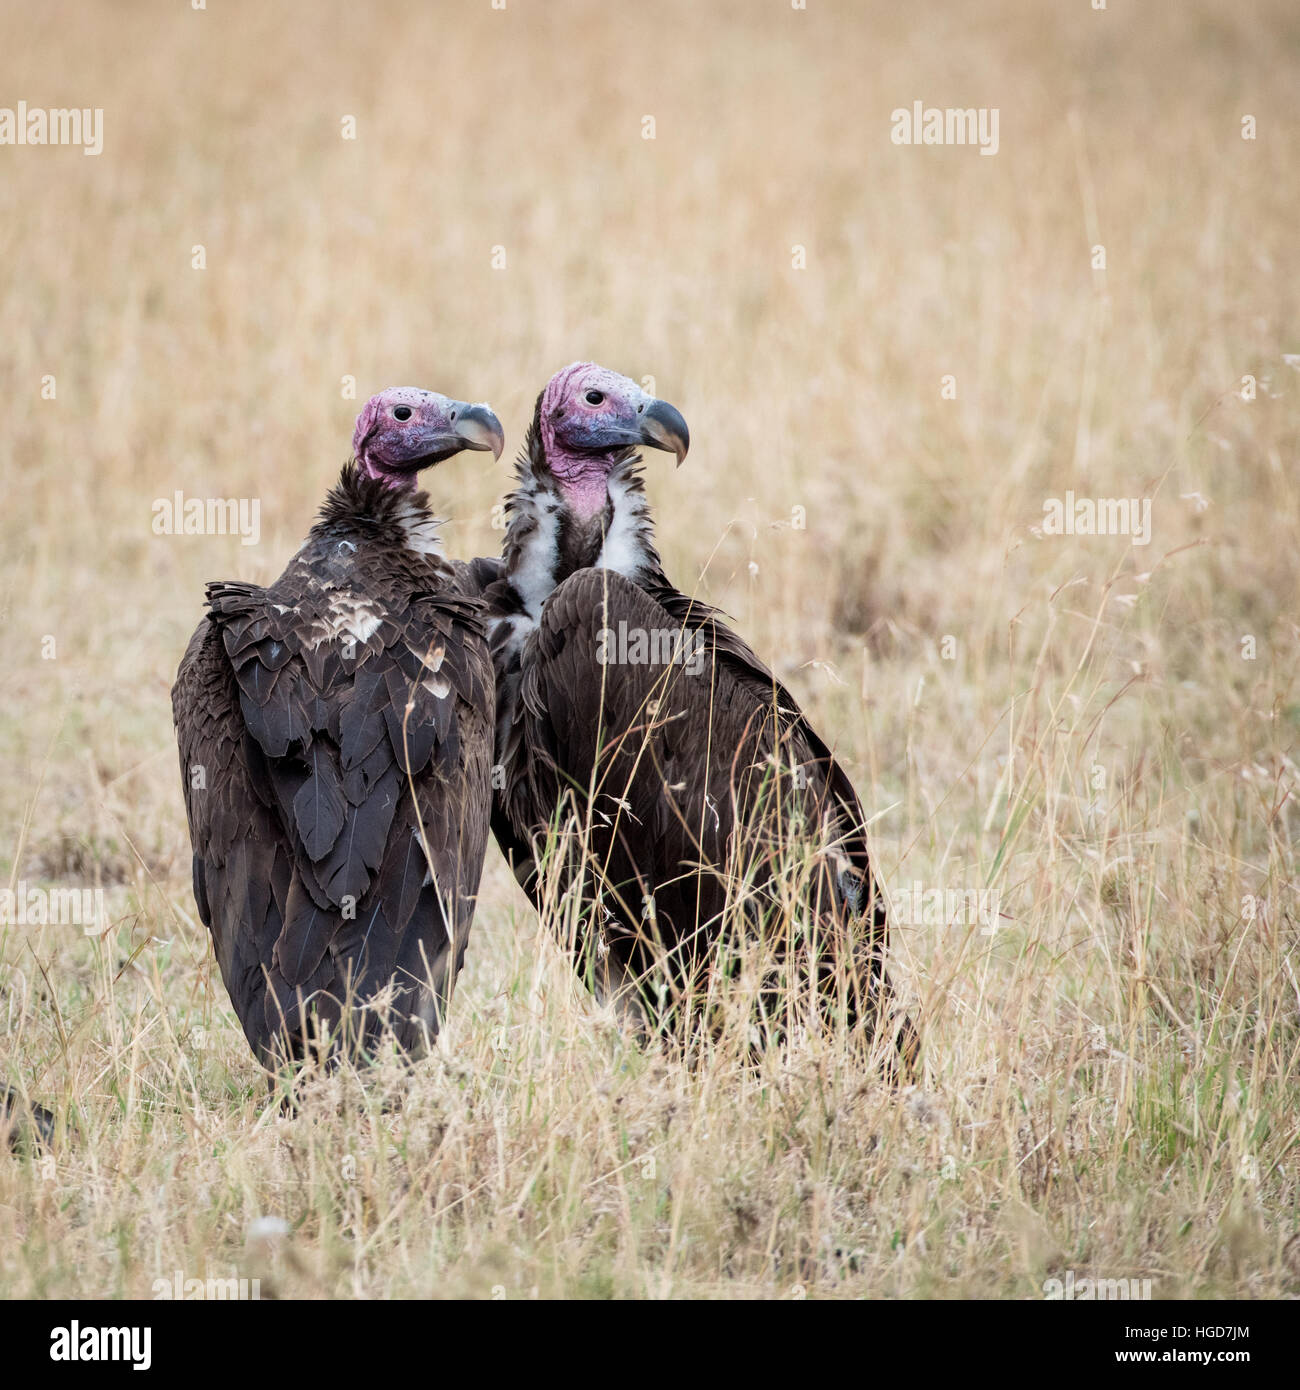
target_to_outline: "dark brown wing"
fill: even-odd
[[[457,586],[461,592],[472,597],[481,598],[494,583],[501,579],[504,571],[503,561],[498,557],[478,557],[466,562],[451,562],[456,572]]]
[[[388,992],[399,1039],[414,1050],[434,1031],[464,951],[485,844],[490,794],[492,675],[487,645],[473,604],[456,595],[424,594],[384,608],[362,641],[322,637],[320,606],[277,602],[283,595],[244,584],[210,586],[210,613],[189,647],[173,695],[195,861],[195,898],[213,936],[222,973],[253,1049],[263,1061],[275,1061],[281,1038],[300,1036],[310,1012],[337,1026],[349,1002],[364,1003]],[[378,1031],[373,1010],[357,1026],[363,1040]]]
[[[239,709],[237,689],[217,625],[205,617],[196,631],[183,658],[172,694],[182,777],[193,855],[193,891],[200,917],[211,933],[220,972],[250,1045],[261,1061],[270,1062],[264,1005],[271,952],[281,932],[292,873],[292,853],[275,814],[256,791],[248,769],[248,738]]]
[[[851,1020],[873,1014],[881,986],[886,925],[867,853],[861,808],[850,784],[787,691],[713,612],[665,586],[653,596],[616,573],[592,569],[573,574],[548,599],[538,630],[525,647],[505,800],[498,803],[516,836],[536,835],[555,820],[557,803],[572,807],[581,825],[587,917],[578,947],[588,979],[607,988],[622,979],[696,985],[715,959],[725,920],[746,920],[758,934],[773,932],[783,899],[783,885],[798,876],[819,939],[799,947],[828,1007],[834,992]],[[809,852],[801,857],[790,843],[792,826],[800,826]],[[637,633],[646,634],[642,661],[631,647]]]
[[[716,658],[755,698],[771,708],[783,734],[793,739],[795,750],[806,779],[815,782],[823,796],[823,803],[833,802],[837,849],[847,858],[848,872],[842,884],[853,911],[861,914],[872,904],[875,931],[886,932],[886,913],[883,895],[876,884],[868,850],[864,812],[852,783],[788,690],[740,637],[722,622],[719,610],[674,590],[665,579],[648,587],[651,595],[677,623],[699,631]]]

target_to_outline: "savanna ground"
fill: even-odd
[[[0,1291],[9,1296],[148,1296],[155,1279],[258,1276],[264,1296],[1039,1296],[1053,1276],[1150,1279],[1155,1297],[1300,1293],[1296,836],[1298,439],[1300,279],[1296,169],[1300,11],[1278,3],[854,5],[826,0],[627,5],[534,0],[398,6],[156,3],[13,7],[3,20],[0,103],[104,108],[104,151],[0,147],[4,519],[0,862],[11,888],[103,887],[113,925],[97,939],[74,924],[0,927],[0,1078],[56,1111],[54,1150],[0,1156]],[[440,1050],[407,1078],[390,1069],[322,1084],[295,1119],[270,1110],[195,914],[168,692],[209,578],[276,576],[344,458],[360,399],[400,382],[493,402],[515,447],[548,374],[581,356],[645,377],[690,420],[694,447],[681,471],[647,459],[668,573],[723,607],[796,692],[852,770],[887,886],[996,892],[998,924],[896,920],[892,969],[925,1037],[923,1076],[901,1093],[809,1041],[746,1071],[725,1050],[692,1069],[630,1043],[582,992],[491,848],[468,960]],[[495,552],[509,465],[466,454],[428,477],[454,554]],[[999,152],[892,145],[890,111],[914,103],[1000,109]],[[152,504],[184,494],[261,499],[261,541],[153,534]],[[1041,535],[1047,497],[1151,498],[1151,539]]]

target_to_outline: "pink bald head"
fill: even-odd
[[[490,450],[499,458],[505,437],[496,415],[484,404],[470,404],[418,388],[390,388],[370,398],[358,416],[353,438],[353,452],[363,472],[398,490],[414,490],[418,472],[464,450]]]
[[[545,460],[560,484],[569,503],[580,517],[587,519],[605,507],[609,472],[629,449],[642,445],[673,451],[679,464],[689,448],[689,434],[685,421],[673,406],[649,396],[632,380],[595,363],[578,362],[559,370],[546,386],[538,403],[538,426]]]

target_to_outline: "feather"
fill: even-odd
[[[371,667],[358,670],[350,688],[339,701],[339,736],[343,769],[351,769],[359,765],[375,748],[386,732],[382,708],[387,695],[387,687],[378,671]]]
[[[382,781],[361,804],[347,807],[344,827],[329,855],[319,867],[320,875],[331,901],[340,902],[345,895],[358,901],[365,893],[373,873],[380,865],[401,790],[401,780],[397,767],[390,763]]]
[[[323,860],[337,839],[345,818],[345,800],[339,775],[328,753],[318,743],[313,745],[308,762],[311,771],[293,800],[294,821],[308,856],[313,861]]]
[[[291,986],[300,985],[318,966],[341,919],[337,910],[323,908],[315,902],[307,891],[300,876],[295,876],[290,888],[283,927],[274,948],[272,959],[281,977]]]
[[[574,857],[563,886],[602,924],[603,954],[593,955],[590,934],[581,924],[573,945],[575,967],[605,995],[635,997],[651,1021],[715,962],[728,905],[740,896],[757,925],[775,905],[774,865],[792,833],[804,834],[825,863],[828,850],[848,864],[842,873],[814,872],[806,901],[827,959],[816,974],[825,1010],[835,1012],[834,963],[853,970],[860,955],[871,963],[849,1000],[850,1013],[872,1029],[889,989],[883,965],[888,926],[867,850],[862,809],[849,781],[788,691],[711,607],[678,592],[663,575],[641,479],[628,458],[610,457],[605,510],[597,526],[576,515],[544,456],[540,396],[510,512],[502,565],[494,575],[486,562],[473,571],[484,587],[498,692],[496,756],[506,775],[493,803],[492,829],[523,885],[535,893],[536,869],[531,846],[570,804],[577,824],[587,826],[584,858]],[[597,635],[625,624],[628,632],[689,634],[704,660],[702,669],[597,661]],[[806,785],[790,787],[773,771],[794,762],[807,773]],[[630,983],[649,975],[668,987],[661,998]],[[915,1052],[915,1032],[906,1021],[897,1039],[905,1056]],[[732,881],[735,854],[741,856],[742,878]]]
[[[299,1052],[317,1023],[346,1029],[363,1042],[380,1026],[366,999],[396,987],[398,1004],[393,1020],[402,1043],[419,1051],[447,999],[461,958],[446,953],[446,925],[426,880],[428,868],[418,835],[412,784],[429,831],[433,860],[457,897],[457,920],[469,923],[488,829],[493,669],[477,601],[465,598],[456,566],[406,546],[406,527],[424,514],[424,498],[376,484],[347,467],[307,541],[274,585],[209,584],[208,609],[182,660],[172,696],[192,844],[194,899],[212,937],[220,972],[254,1053],[269,1066]],[[399,953],[415,951],[441,962],[435,1009],[425,990],[397,970]],[[462,771],[465,757],[479,770],[472,790]],[[458,693],[467,688],[478,694],[472,707]],[[435,649],[442,653],[434,671],[425,658]]]

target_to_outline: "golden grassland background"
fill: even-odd
[[[0,928],[0,1079],[53,1106],[61,1128],[54,1155],[0,1159],[0,1294],[147,1296],[155,1278],[257,1275],[265,1295],[1038,1296],[1050,1276],[1151,1278],[1155,1295],[1299,1293],[1296,909],[1297,423],[1300,281],[1296,163],[1300,15],[1290,3],[877,5],[769,0],[620,5],[563,0],[356,6],[209,2],[11,8],[0,47],[0,105],[103,107],[105,151],[0,147],[0,291],[3,495],[0,882],[106,888],[116,926],[99,941],[66,926]],[[339,1077],[294,1120],[272,1115],[196,919],[167,691],[210,578],[278,575],[345,456],[359,396],[407,382],[493,403],[515,448],[548,374],[582,356],[654,382],[690,421],[694,447],[680,472],[647,459],[668,573],[720,604],[795,690],[842,755],[869,809],[884,882],[998,891],[1001,927],[895,926],[894,973],[926,1033],[924,1078],[900,1095],[808,1043],[748,1074],[722,1056],[692,1072],[635,1048],[581,995],[492,850],[445,1045],[412,1076]],[[454,554],[496,551],[490,513],[510,474],[475,454],[427,475]],[[1036,536],[1045,497],[1152,497],[1152,542]],[[890,111],[913,103],[1000,108],[1000,152],[891,145]],[[174,493],[260,498],[262,542],[154,536],[151,503]],[[290,1234],[259,1240],[268,1215]]]

